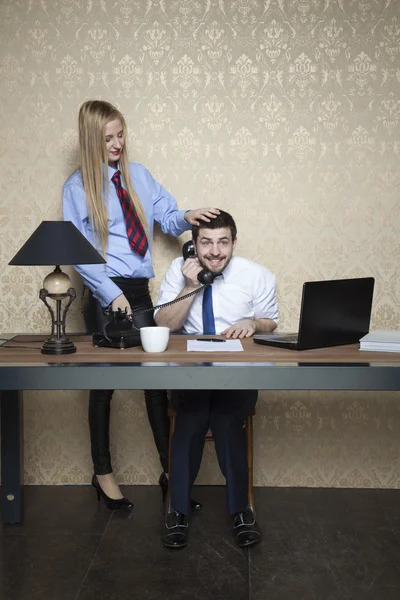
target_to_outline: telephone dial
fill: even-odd
[[[182,253],[184,260],[196,257],[196,253],[194,243],[192,240],[190,240],[184,244],[182,248]],[[209,285],[213,283],[215,276],[212,272],[204,268],[198,275],[198,280],[201,284],[205,285]]]

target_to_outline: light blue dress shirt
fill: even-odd
[[[184,219],[185,210],[178,210],[176,200],[156,181],[145,167],[138,163],[130,163],[130,174],[132,183],[146,214],[149,231],[149,249],[143,259],[130,249],[125,222],[120,202],[111,178],[117,170],[108,166],[108,185],[109,189],[107,205],[109,232],[106,254],[106,264],[92,265],[73,265],[83,280],[103,306],[107,306],[122,293],[120,289],[110,278],[115,277],[138,278],[153,278],[154,274],[151,257],[153,237],[154,221],[159,223],[163,232],[175,236],[192,228]],[[63,215],[64,220],[72,222],[92,245],[96,247],[95,241],[89,218],[86,196],[80,171],[75,171],[64,184],[62,193]]]

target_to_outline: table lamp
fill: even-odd
[[[45,277],[39,296],[50,312],[52,324],[50,337],[46,339],[41,350],[41,353],[55,355],[76,353],[76,347],[70,339],[65,335],[66,317],[67,312],[76,295],[75,289],[71,287],[69,276],[61,270],[60,265],[91,264],[105,263],[105,260],[70,221],[43,221],[9,263],[10,265],[29,266],[56,265],[54,271]],[[56,315],[48,302],[48,297],[56,302]],[[62,300],[69,298],[61,315]]]

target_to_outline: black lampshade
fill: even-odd
[[[20,266],[93,264],[105,263],[106,261],[92,245],[87,240],[75,226],[71,221],[43,221],[9,263],[11,265],[20,265]]]

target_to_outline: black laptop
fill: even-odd
[[[253,337],[255,343],[262,344],[296,350],[303,350],[349,344],[358,342],[369,330],[374,284],[374,277],[308,282],[303,284],[299,329],[298,334],[279,334],[257,335]]]

